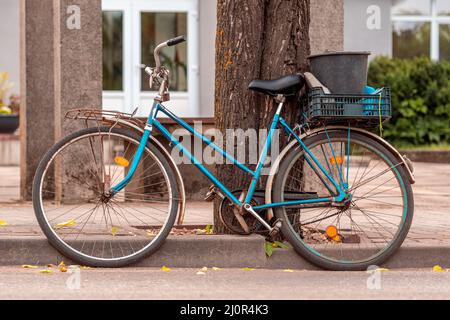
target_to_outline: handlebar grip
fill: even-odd
[[[174,46],[179,44],[185,42],[186,40],[185,36],[180,36],[175,38],[174,38],[167,41],[167,44],[170,48],[170,46]]]

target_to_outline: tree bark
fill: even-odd
[[[218,0],[218,20],[216,40],[215,115],[217,129],[225,135],[226,129],[256,129],[256,132],[269,126],[276,109],[271,98],[249,91],[248,86],[253,79],[272,79],[306,70],[308,65],[306,59],[310,52],[309,30],[310,16],[310,0]],[[229,189],[248,189],[251,177],[234,166],[223,164],[216,167],[218,177]],[[282,116],[289,124],[293,125],[298,121],[300,110],[297,99],[290,99],[285,108]],[[215,232],[220,233],[226,232],[218,217],[218,202],[216,202],[214,213]],[[281,147],[287,142],[285,137],[281,142]]]

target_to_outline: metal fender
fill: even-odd
[[[404,167],[409,179],[410,183],[413,184],[415,183],[415,178],[413,174],[413,166],[410,160],[406,156],[402,156],[391,144],[384,139],[373,133],[367,131],[363,129],[353,128],[351,130],[358,133],[369,137],[377,141],[392,153]],[[275,176],[278,171],[281,161],[292,148],[297,145],[297,141],[293,140],[284,148],[277,158],[273,163],[267,180],[265,196],[265,200],[266,204],[272,203],[272,188]],[[319,128],[317,129],[311,130],[301,135],[300,138],[303,139],[325,132],[325,128]],[[348,130],[348,127],[342,126],[330,126],[326,128],[326,130],[330,131],[335,130]],[[273,209],[268,209],[269,218],[273,217]]]
[[[185,186],[184,185],[183,179],[178,167],[174,161],[170,154],[167,150],[155,137],[151,136],[150,138],[151,142],[158,148],[167,159],[171,167],[174,171],[176,176],[178,188],[179,193],[181,198],[180,203],[178,210],[178,214],[177,224],[182,225],[184,220],[186,204]],[[122,119],[117,120],[116,118],[110,120],[118,123],[118,125],[126,127],[132,130],[137,131],[141,134],[144,132],[144,129],[134,124],[129,122]]]

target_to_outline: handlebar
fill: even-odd
[[[177,45],[186,41],[186,40],[185,36],[180,36],[175,38],[174,38],[167,41],[158,45],[156,48],[154,52],[154,57],[156,65],[156,69],[159,70],[161,66],[161,62],[160,59],[159,54],[162,48],[169,47]]]
[[[186,40],[185,36],[180,36],[175,38],[174,38],[167,41],[167,44],[170,48],[170,46],[174,46],[179,44],[185,42]]]
[[[161,62],[159,54],[162,49],[166,47],[170,47],[185,42],[186,38],[183,36],[179,36],[160,44],[155,48],[154,53],[154,57],[156,66],[153,68],[143,65],[144,70],[150,77],[149,82],[149,86],[151,90],[155,81],[159,84],[159,93],[157,99],[162,102],[170,100],[169,91],[168,92],[169,84],[169,70],[161,66]]]

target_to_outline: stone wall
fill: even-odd
[[[65,125],[62,120],[67,110],[75,108],[102,108],[102,27],[101,0],[21,0],[21,93],[22,97],[21,116],[21,197],[28,201],[31,196],[32,182],[37,166],[44,153],[61,137],[77,129],[77,125]]]
[[[311,0],[310,38],[311,48],[311,54],[315,54],[322,53],[326,51],[342,51],[344,48],[344,0]]]

